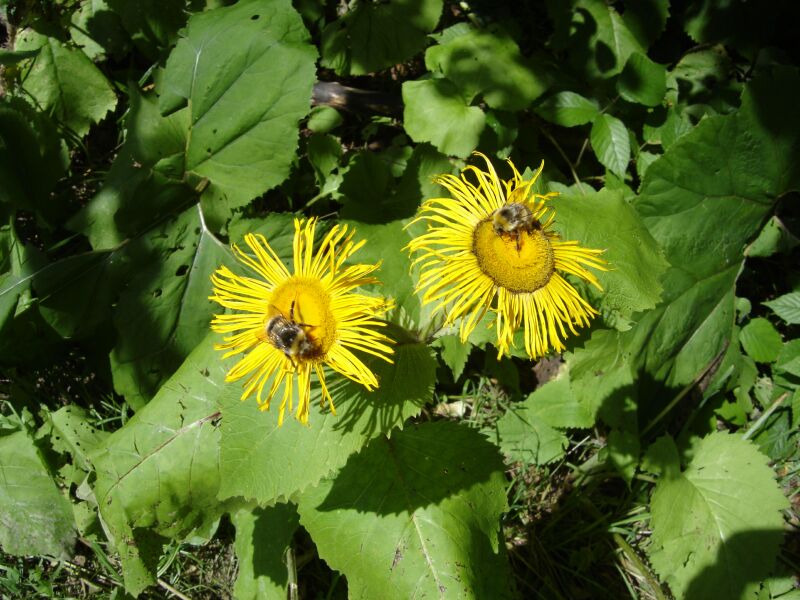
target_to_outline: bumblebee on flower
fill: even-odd
[[[407,245],[421,269],[417,291],[423,293],[423,304],[435,303],[434,312],[445,312],[445,325],[460,321],[460,338],[464,342],[487,312],[494,312],[499,356],[510,353],[515,332],[522,326],[526,353],[532,358],[542,357],[550,350],[562,351],[567,333],[576,334],[576,327],[586,326],[597,312],[562,275],[573,275],[603,290],[591,269],[607,271],[607,263],[601,258],[602,250],[582,248],[577,241],[562,241],[553,228],[556,216],[551,204],[557,193],[538,194],[531,189],[542,172],[543,163],[527,182],[509,159],[513,177],[502,182],[488,158],[476,152],[486,162],[486,171],[470,165],[457,177],[446,173],[434,179],[451,193],[452,198],[434,198],[423,203],[414,222],[427,222],[428,230]]]
[[[274,395],[283,387],[278,420],[282,424],[285,411],[293,412],[294,386],[297,379],[297,405],[295,417],[304,424],[308,422],[312,371],[316,376],[322,391],[323,403],[327,402],[335,415],[335,408],[326,383],[325,366],[371,390],[379,386],[376,377],[353,350],[371,354],[391,363],[392,341],[377,330],[387,324],[380,319],[393,306],[390,301],[353,292],[359,286],[379,282],[371,275],[381,264],[357,264],[344,266],[345,261],[365,243],[353,241],[354,232],[345,225],[330,228],[314,253],[314,241],[317,220],[295,220],[292,275],[262,235],[246,234],[245,242],[252,252],[252,256],[234,245],[233,250],[238,259],[259,277],[239,276],[223,265],[212,275],[213,293],[210,299],[235,312],[216,315],[212,322],[212,330],[227,335],[217,349],[227,351],[225,357],[245,353],[244,357],[229,371],[225,381],[235,381],[247,376],[242,395],[243,400],[255,393],[260,409],[267,410]]]

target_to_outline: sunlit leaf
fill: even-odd
[[[28,29],[17,38],[16,50],[39,50],[23,83],[24,88],[44,110],[48,112],[58,121],[81,137],[87,133],[91,125],[98,122],[116,106],[117,99],[109,81],[84,53],[61,43],[57,39],[40,34]]]
[[[757,582],[768,575],[773,566],[783,535],[783,520],[781,511],[789,507],[775,480],[766,458],[749,442],[725,433],[714,433],[701,441],[686,469],[680,473],[674,472],[661,477],[651,499],[652,527],[652,542],[648,549],[652,565],[678,598],[697,599],[715,597],[737,598],[745,597],[745,591],[757,588]]]
[[[480,135],[485,125],[485,115],[479,107],[470,106],[456,85],[445,79],[430,79],[426,80],[405,82],[402,89],[404,105],[404,123],[408,135],[417,142],[431,142],[441,153],[466,158],[477,146]]]
[[[189,20],[184,35],[170,55],[161,85],[160,107],[165,114],[186,106],[189,110],[187,144],[185,150],[185,172],[209,179],[211,187],[205,191],[228,208],[240,206],[285,180],[296,151],[300,119],[308,113],[315,72],[316,51],[309,43],[309,37],[298,14],[287,0],[243,0],[235,5],[195,14]]]
[[[134,595],[155,581],[155,568],[164,536],[181,538],[217,519],[225,508],[217,499],[220,484],[218,411],[217,404],[228,399],[238,402],[240,387],[224,384],[226,368],[213,346],[213,335],[209,335],[147,405],[138,412],[121,428],[113,433],[91,457],[97,474],[94,490],[103,521],[121,558],[126,589]]]
[[[240,496],[262,503],[271,503],[306,489],[344,464],[352,453],[359,451],[370,439],[386,434],[420,409],[431,397],[434,380],[435,362],[430,351],[422,344],[397,345],[392,365],[380,360],[366,360],[366,364],[375,372],[382,385],[370,393],[361,386],[334,374],[328,374],[328,384],[339,416],[333,416],[328,408],[320,408],[320,394],[316,383],[312,389],[311,412],[308,427],[288,417],[282,427],[278,425],[276,406],[269,412],[260,411],[254,398],[244,401],[233,395],[221,399],[222,421],[221,462],[222,482],[220,498]]]
[[[44,554],[60,558],[70,554],[75,540],[75,526],[70,503],[61,492],[50,474],[41,454],[34,441],[26,431],[4,432],[0,436],[0,533],[0,545],[6,553],[17,555]]]
[[[788,324],[800,324],[800,292],[792,292],[781,296],[772,301],[764,302],[764,304],[773,310],[775,314]]]
[[[425,424],[374,440],[360,453],[352,457],[336,476],[305,492],[299,499],[301,522],[314,539],[320,554],[330,566],[342,572],[347,578],[350,598],[370,598],[390,596],[400,598],[428,596],[442,598],[510,598],[509,583],[504,547],[498,540],[499,517],[506,508],[503,466],[496,449],[474,430],[462,425],[439,422]]]

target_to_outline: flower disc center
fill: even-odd
[[[328,352],[336,340],[336,322],[330,304],[330,298],[319,280],[314,278],[298,276],[291,276],[273,290],[265,322],[275,316],[280,315],[299,324],[305,324],[303,328],[311,341],[323,357]]]
[[[533,292],[545,286],[554,272],[554,253],[549,239],[541,229],[521,230],[515,233],[495,233],[491,219],[485,219],[476,226],[473,235],[473,252],[476,256],[479,268],[499,286],[513,292]]]

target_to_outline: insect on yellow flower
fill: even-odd
[[[602,290],[597,278],[587,267],[605,271],[607,263],[599,257],[603,250],[582,248],[577,241],[562,241],[554,230],[555,212],[549,203],[558,193],[536,194],[532,189],[543,168],[543,162],[530,180],[524,181],[511,160],[507,161],[513,172],[511,180],[501,181],[488,158],[476,152],[486,163],[486,171],[470,165],[458,177],[448,174],[438,176],[435,181],[447,189],[453,197],[430,199],[423,203],[415,220],[428,223],[427,231],[410,242],[408,247],[415,256],[414,264],[421,265],[417,292],[423,292],[424,304],[436,302],[434,312],[442,311],[446,313],[445,325],[460,319],[460,337],[464,342],[488,310],[495,313],[498,356],[510,353],[515,332],[523,326],[525,350],[531,358],[541,357],[551,349],[562,352],[567,331],[576,334],[576,326],[586,326],[596,312],[562,275],[569,274],[588,282]]]
[[[304,424],[308,422],[312,370],[321,386],[323,404],[327,401],[335,415],[335,408],[326,383],[324,365],[371,390],[378,386],[377,377],[352,350],[371,354],[389,362],[393,352],[390,339],[375,329],[386,325],[380,318],[393,306],[390,301],[353,292],[359,286],[378,282],[372,274],[381,264],[357,264],[345,266],[345,261],[365,243],[353,241],[354,232],[345,225],[335,225],[330,229],[314,252],[316,220],[303,221],[295,219],[292,275],[262,235],[246,234],[245,241],[253,256],[233,245],[234,254],[258,277],[239,276],[223,265],[211,277],[214,288],[210,299],[235,312],[216,315],[211,324],[213,331],[229,335],[215,348],[226,351],[225,357],[247,353],[227,374],[226,381],[235,381],[247,376],[242,395],[242,401],[255,393],[261,410],[267,410],[274,395],[282,387],[278,421],[282,424],[285,410],[293,411],[295,378],[297,382],[297,406],[295,417]]]

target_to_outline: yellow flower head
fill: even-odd
[[[543,356],[551,349],[562,352],[567,332],[576,333],[575,326],[587,326],[590,318],[597,313],[561,274],[571,274],[602,289],[597,279],[586,267],[606,271],[606,262],[600,258],[601,250],[583,248],[575,241],[562,241],[552,228],[556,215],[548,203],[558,193],[536,194],[531,189],[544,168],[542,164],[530,180],[524,181],[511,160],[507,161],[513,170],[513,179],[501,181],[488,158],[476,152],[486,163],[487,171],[469,165],[458,177],[448,174],[438,176],[435,181],[449,190],[453,198],[433,198],[422,204],[416,221],[428,222],[427,232],[411,241],[408,248],[417,255],[413,263],[421,265],[417,292],[424,291],[423,303],[437,302],[433,312],[446,311],[446,325],[461,318],[460,337],[464,342],[489,309],[495,313],[498,355],[509,354],[515,331],[523,326],[526,353],[532,358]]]
[[[283,386],[278,423],[282,424],[285,410],[293,411],[293,389],[297,378],[298,401],[295,417],[304,424],[308,421],[312,370],[321,385],[323,404],[326,399],[335,415],[335,408],[325,381],[324,365],[371,390],[379,386],[376,377],[352,350],[369,353],[391,363],[391,340],[374,329],[386,325],[380,319],[392,306],[389,301],[352,292],[357,286],[378,282],[371,275],[381,264],[344,266],[345,261],[365,242],[353,243],[353,233],[345,226],[332,226],[314,254],[315,218],[304,222],[295,218],[293,275],[289,272],[262,235],[247,234],[244,239],[254,256],[233,245],[234,254],[258,277],[238,276],[223,265],[211,277],[214,287],[211,299],[234,312],[215,316],[211,325],[215,332],[230,334],[215,348],[227,351],[224,357],[247,353],[227,374],[226,381],[235,381],[246,376],[242,401],[255,392],[261,410],[268,410],[273,395]],[[265,394],[265,386],[271,378],[272,382]]]

